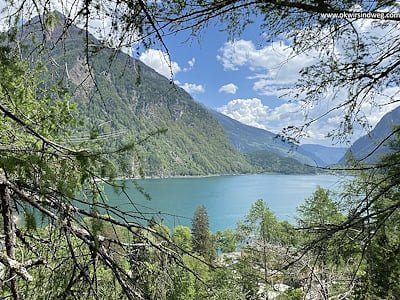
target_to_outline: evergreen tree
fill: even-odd
[[[332,201],[330,195],[330,191],[325,189],[318,186],[312,196],[306,199],[302,205],[297,209],[299,214],[298,219],[298,223],[300,227],[314,228],[330,225],[336,224],[343,220],[343,214],[341,214],[336,203]]]
[[[212,235],[209,229],[209,224],[208,215],[205,207],[202,205],[197,208],[194,214],[192,221],[192,240],[193,250],[197,253],[203,256],[207,261],[211,262],[215,257],[215,251],[213,245]]]

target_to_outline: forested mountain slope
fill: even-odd
[[[400,126],[400,106],[385,115],[377,124],[373,130],[369,134],[362,137],[355,141],[340,162],[343,164],[349,159],[361,160],[365,163],[375,163],[384,155],[390,153],[390,142],[394,140],[395,135],[391,135],[396,126]]]
[[[235,148],[242,153],[248,153],[265,150],[272,154],[277,154],[281,157],[293,158],[301,163],[311,165],[315,165],[315,161],[310,157],[308,153],[296,145],[285,142],[278,138],[276,134],[266,130],[246,125],[240,122],[213,110],[212,113],[221,125],[228,136],[230,141]]]
[[[33,55],[36,59],[39,55],[45,63],[51,74],[45,81],[54,82],[58,80],[68,88],[78,106],[79,116],[92,137],[107,137],[107,144],[109,148],[121,146],[123,142],[145,138],[149,133],[166,128],[166,132],[151,137],[142,144],[138,142],[136,147],[137,153],[136,157],[126,157],[127,162],[132,168],[132,175],[137,175],[138,165],[142,166],[146,175],[159,176],[184,175],[195,175],[250,172],[253,168],[242,155],[231,146],[222,128],[207,109],[195,102],[190,95],[147,66],[123,53],[103,46],[92,36],[73,26],[68,27],[67,38],[60,40],[62,24],[66,21],[62,16],[57,14],[57,20],[52,28],[46,32],[44,49],[37,48],[33,50]],[[33,19],[30,24],[25,24],[23,33],[29,46],[32,40],[40,40],[43,36],[36,36],[34,32],[39,32],[37,19]],[[25,53],[32,56],[32,47],[28,47]]]
[[[262,129],[246,125],[240,122],[218,112],[211,110],[212,114],[218,121],[228,136],[231,143],[235,148],[246,156],[251,163],[265,172],[276,172],[288,174],[294,174],[315,173],[316,169],[313,166],[319,165],[319,161],[315,161],[311,153],[308,153],[299,146],[282,141],[276,134]]]
[[[329,147],[321,145],[315,144],[302,144],[301,147],[304,151],[306,151],[316,158],[314,159],[319,162],[319,166],[326,166],[335,164],[339,162],[339,161],[347,151],[347,148],[339,147]]]

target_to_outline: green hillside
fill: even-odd
[[[277,155],[277,158],[289,158],[299,162],[302,164],[313,165],[313,166],[317,164],[308,152],[304,151],[301,147],[281,140],[276,134],[263,129],[257,128],[243,124],[216,111],[212,111],[213,116],[216,118],[225,131],[228,136],[230,141],[235,148],[242,153],[249,153],[257,151],[265,151],[271,155]]]
[[[59,41],[62,26],[56,26],[47,34],[45,48],[40,50],[41,59],[46,63],[50,76],[44,81],[53,82],[59,80],[69,89],[78,105],[79,118],[83,119],[84,126],[91,135],[102,137],[106,136],[106,149],[121,146],[124,142],[143,139],[150,133],[161,129],[164,133],[150,137],[145,143],[137,143],[136,147],[137,155],[125,157],[130,174],[120,175],[137,175],[141,165],[147,176],[198,175],[252,172],[254,168],[231,146],[221,127],[208,110],[197,103],[182,89],[174,85],[170,81],[142,63],[121,52],[101,47],[96,39],[89,35],[89,43],[85,41],[86,33],[75,27],[69,27],[67,38]],[[33,23],[25,26],[24,34],[27,41],[41,39],[34,34],[38,25]],[[58,16],[58,24],[65,21],[62,17]],[[86,63],[89,57],[90,70]],[[49,56],[53,59],[45,61]],[[30,49],[25,53],[30,53]]]
[[[286,174],[307,174],[316,173],[315,162],[311,157],[311,153],[305,152],[302,148],[285,142],[278,138],[276,134],[268,131],[243,124],[233,119],[218,112],[211,110],[211,112],[220,124],[229,138],[230,142],[239,152],[243,153],[250,163],[256,167],[259,172],[270,172]]]
[[[279,155],[275,153],[270,152],[266,150],[260,150],[244,154],[250,162],[264,172],[273,172],[285,174],[313,174],[317,173],[317,169],[313,166],[305,165],[297,161],[296,159]]]
[[[400,124],[400,107],[397,108],[384,115],[374,128],[370,133],[356,140],[340,161],[340,164],[346,164],[350,160],[362,160],[363,163],[370,164],[376,163],[385,155],[389,154],[392,150],[390,144],[396,139],[396,135],[392,134],[393,130],[397,129]]]

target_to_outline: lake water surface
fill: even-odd
[[[123,210],[130,211],[141,210],[147,218],[153,216],[158,221],[162,220],[166,225],[173,227],[179,224],[190,226],[192,216],[197,206],[203,205],[207,208],[211,230],[214,231],[227,228],[235,228],[237,222],[245,216],[252,204],[258,199],[263,198],[279,219],[294,222],[297,208],[306,198],[310,196],[318,185],[322,187],[334,190],[340,190],[340,184],[345,178],[332,175],[292,175],[259,174],[255,175],[225,176],[181,178],[155,179],[136,180],[152,198],[147,200],[135,188],[131,181],[126,182],[128,187],[127,193],[134,204],[133,206],[125,195],[113,192],[112,188],[107,187],[106,192],[110,205],[115,205]]]

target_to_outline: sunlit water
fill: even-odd
[[[110,186],[105,189],[110,205],[117,206],[120,210],[129,211],[139,217],[151,218],[152,216],[158,221],[162,220],[164,224],[173,227],[179,224],[190,226],[192,217],[195,210],[199,205],[204,205],[207,209],[209,217],[210,229],[214,231],[226,228],[235,228],[237,222],[242,219],[256,200],[261,198],[265,200],[268,205],[280,220],[285,220],[294,223],[296,215],[296,209],[304,200],[311,195],[318,185],[322,187],[338,191],[345,178],[332,175],[287,175],[264,174],[260,175],[223,176],[190,178],[148,179],[137,181],[152,198],[148,200],[136,190],[131,180],[126,182],[128,187],[127,192],[129,199],[125,194],[116,194]],[[136,212],[141,210],[142,216]]]

